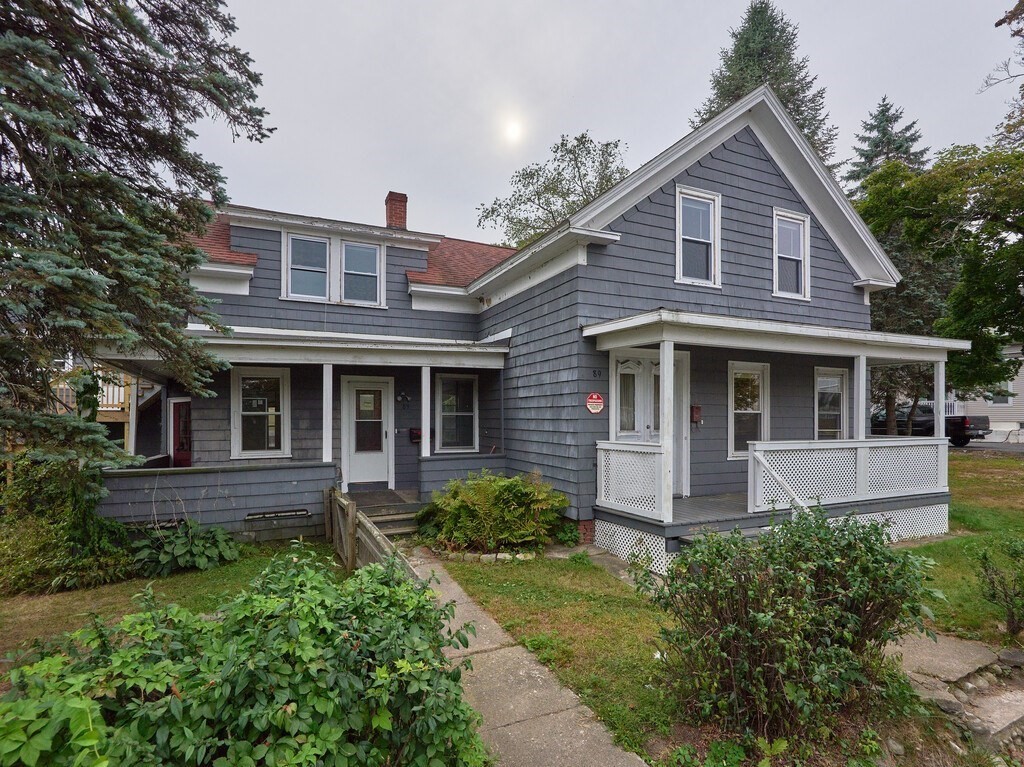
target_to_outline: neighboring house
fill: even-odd
[[[1024,424],[1024,397],[1020,396],[1024,393],[1024,366],[1013,380],[1004,382],[986,397],[962,402],[962,408],[965,415],[985,415],[989,417],[991,428],[996,432],[1013,432],[1021,429]],[[1004,357],[1020,359],[1022,354],[1020,346],[1004,348]],[[1000,439],[1000,435],[993,435],[993,439]]]
[[[414,490],[423,498],[468,471],[538,472],[570,498],[569,515],[601,544],[625,557],[640,543],[658,563],[704,526],[757,528],[768,524],[771,511],[820,502],[832,512],[891,518],[897,537],[942,533],[947,527],[946,441],[938,418],[936,438],[868,438],[868,370],[874,364],[933,363],[937,390],[943,392],[946,352],[970,347],[967,342],[870,331],[870,293],[896,285],[898,273],[771,91],[761,88],[655,158],[532,245],[516,251],[407,230],[405,195],[387,195],[385,228],[227,205],[202,243],[212,258],[191,279],[216,298],[229,338],[192,326],[232,368],[214,379],[215,398],[189,398],[153,359],[115,361],[164,385],[169,467],[113,472],[103,512],[131,520],[201,510],[204,520],[242,529],[253,520],[290,512],[317,529],[323,488]]]

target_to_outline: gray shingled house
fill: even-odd
[[[107,362],[161,384],[151,408],[136,412],[135,450],[150,457],[148,468],[111,472],[103,513],[137,521],[189,513],[236,530],[276,515],[299,516],[310,531],[322,528],[322,490],[336,483],[346,490],[393,488],[427,497],[449,479],[472,471],[539,472],[570,498],[569,515],[610,550],[626,555],[640,542],[660,561],[700,528],[762,527],[773,510],[820,503],[832,512],[891,519],[897,537],[936,534],[947,530],[947,445],[940,416],[934,438],[871,438],[866,431],[871,367],[913,361],[934,365],[936,393],[943,397],[946,353],[967,348],[967,342],[872,332],[869,311],[871,293],[893,287],[901,277],[771,91],[761,88],[668,149],[529,247],[515,251],[406,229],[406,195],[388,194],[384,228],[231,205],[221,211],[202,243],[211,260],[191,276],[197,288],[216,297],[229,338],[192,326],[231,367],[214,380],[215,398],[189,398],[155,360],[109,358]]]

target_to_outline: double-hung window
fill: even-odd
[[[437,451],[456,451],[475,452],[478,448],[478,378],[472,375],[438,374],[436,385],[437,392],[436,413],[437,426],[440,436]]]
[[[739,459],[747,457],[749,451],[748,442],[767,440],[769,436],[769,415],[768,404],[769,364],[737,362],[729,362],[728,371],[729,376],[728,407],[728,429],[729,459]]]
[[[327,300],[329,296],[328,287],[329,241],[324,238],[288,235],[288,297],[310,298]]]
[[[377,305],[382,303],[380,276],[380,246],[360,243],[345,242],[342,246],[343,254],[342,295],[343,301]]]
[[[720,287],[720,215],[721,199],[720,195],[680,186],[677,189],[677,249],[676,282],[714,287]]]
[[[774,209],[774,296],[810,300],[809,260],[809,218],[803,214]]]
[[[1004,381],[998,385],[991,394],[990,405],[1007,406],[1011,404],[1014,393],[1012,389],[1012,382],[1008,381]]]
[[[846,369],[815,368],[815,435],[817,440],[832,440],[845,438],[846,432],[847,409],[846,405],[847,373]]]
[[[231,398],[232,412],[231,435],[231,457],[236,458],[267,457],[287,457],[290,453],[290,370],[280,368],[233,368],[231,375]]]

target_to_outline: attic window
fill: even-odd
[[[810,300],[809,258],[809,219],[806,215],[775,209],[774,216],[774,296]]]
[[[677,259],[676,282],[714,287],[720,287],[720,215],[721,199],[720,195],[680,186],[677,189]]]
[[[292,297],[328,299],[328,272],[329,244],[327,239],[288,235],[288,246],[289,267],[288,272],[288,295]]]

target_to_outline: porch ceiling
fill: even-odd
[[[595,338],[599,351],[639,346],[667,341],[690,345],[759,350],[820,355],[866,356],[869,364],[891,364],[895,362],[939,362],[945,360],[949,351],[970,349],[970,341],[817,326],[665,310],[663,309],[614,320],[588,325],[583,328],[583,336]]]

